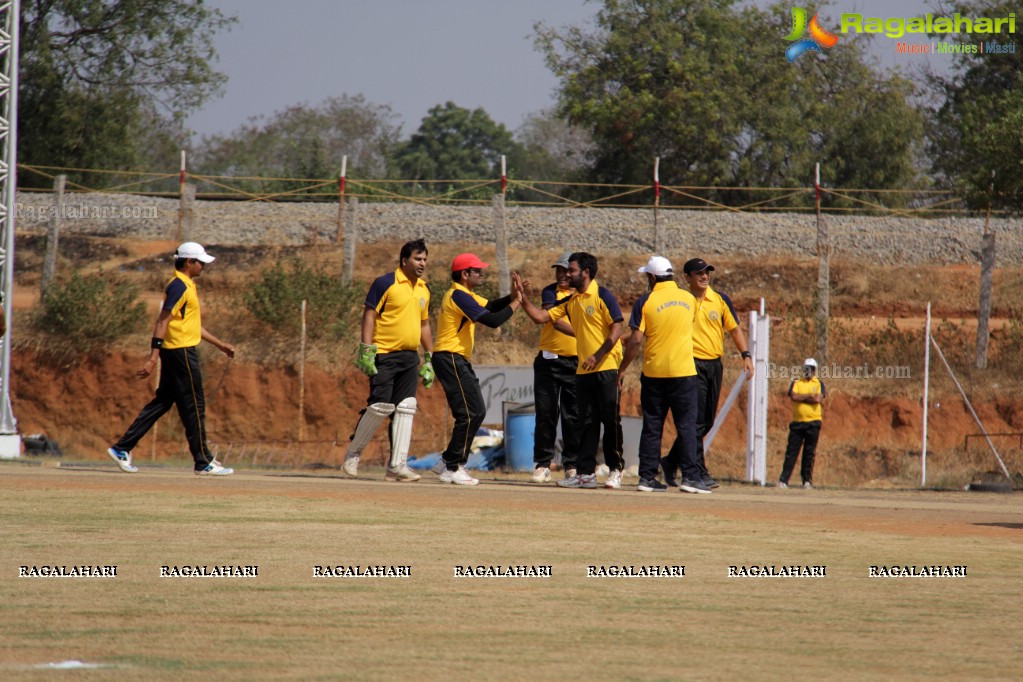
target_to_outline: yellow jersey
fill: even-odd
[[[708,285],[704,298],[696,302],[696,321],[693,336],[694,357],[703,360],[712,360],[720,358],[724,353],[724,346],[723,341],[725,332],[730,332],[738,326],[738,319],[731,301],[727,295],[715,291]]]
[[[696,307],[696,300],[691,293],[678,287],[674,281],[656,282],[653,289],[637,300],[633,307],[629,323],[632,329],[643,332],[645,336],[642,370],[643,375],[653,378],[671,378],[697,375],[693,352],[693,332]]]
[[[823,399],[826,395],[825,387],[818,377],[814,376],[807,379],[796,379],[792,381],[788,392],[790,396],[797,394],[803,395],[820,394]],[[821,403],[805,402],[793,402],[793,422],[805,422],[820,421],[822,416],[822,407]]]
[[[553,321],[567,316],[575,333],[579,364],[577,374],[591,373],[609,370],[618,370],[623,354],[621,342],[616,343],[599,364],[593,370],[583,370],[582,363],[599,349],[607,338],[612,324],[624,321],[617,299],[609,290],[599,286],[596,280],[592,280],[585,292],[572,295],[568,300],[552,308],[548,311]]]
[[[379,353],[410,350],[417,351],[421,341],[422,322],[428,319],[430,293],[427,285],[421,277],[413,284],[399,267],[393,272],[382,275],[373,281],[365,301],[365,307],[374,309],[377,314],[373,336],[373,342],[377,347]]]

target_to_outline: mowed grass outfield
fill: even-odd
[[[1019,494],[778,489],[726,484],[711,496],[567,490],[487,477],[476,489],[439,484],[429,472],[419,484],[387,483],[378,469],[367,480],[347,481],[334,474],[244,471],[225,479],[199,479],[182,466],[122,475],[111,467],[63,468],[0,463],[0,679],[53,680],[670,680],[681,679],[1018,680],[1023,669],[1020,626],[1023,598],[1023,505]],[[685,565],[685,578],[586,578],[587,565]],[[259,565],[257,578],[159,578],[161,565]],[[729,565],[827,565],[825,578],[728,578]],[[869,578],[870,565],[967,565],[966,578]],[[21,578],[20,565],[117,565],[117,578]],[[314,578],[314,565],[411,565],[410,578]],[[458,565],[552,565],[551,578],[454,578]],[[45,666],[69,660],[103,666],[87,670],[56,670]]]

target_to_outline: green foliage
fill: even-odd
[[[913,92],[909,82],[897,76],[884,76],[869,68],[863,42],[845,36],[822,60],[811,55],[789,65],[782,55],[791,4],[779,4],[767,11],[733,0],[604,0],[592,34],[575,27],[559,31],[537,24],[537,44],[559,81],[559,114],[592,133],[597,149],[589,178],[598,183],[651,184],[653,159],[659,156],[661,184],[713,186],[808,186],[815,161],[822,161],[822,181],[833,187],[903,188],[915,180],[914,164],[923,135],[923,115],[908,101]],[[760,199],[764,196],[720,190],[717,198]]]
[[[498,179],[500,175],[500,158],[503,154],[510,160],[521,157],[521,145],[514,140],[512,134],[501,124],[496,124],[482,107],[471,111],[449,102],[432,108],[422,122],[417,132],[396,148],[394,158],[397,174],[402,178],[417,180],[463,180]],[[493,189],[483,190],[486,198],[493,194]],[[510,176],[513,168],[506,168]]]
[[[181,119],[220,89],[227,78],[211,69],[214,34],[233,23],[218,10],[194,0],[56,0],[21,4],[18,161],[27,164],[109,169],[168,165],[168,159],[156,157],[182,141]],[[48,179],[25,174],[26,184],[49,185]]]
[[[370,104],[361,96],[328,98],[317,106],[295,105],[268,118],[254,118],[229,135],[205,138],[196,156],[196,166],[202,174],[268,178],[231,183],[242,189],[257,192],[289,191],[302,186],[278,181],[273,178],[329,179],[339,177],[342,156],[348,155],[348,176],[381,178],[386,174],[387,155],[399,135],[390,107]],[[310,190],[321,193],[334,191],[334,186]]]
[[[1018,54],[963,54],[953,62],[953,74],[949,76],[931,76],[930,83],[942,100],[936,113],[930,137],[930,152],[936,169],[974,209],[996,208],[1018,212],[1023,211],[1023,167],[1018,160],[1023,157],[1023,62]],[[1002,17],[1019,10],[1019,3],[1002,0],[974,0],[970,2],[957,2],[947,13],[956,11],[965,16]],[[964,43],[982,39],[999,43],[1016,43],[1016,34],[1003,33],[965,37]],[[944,40],[955,41],[957,36],[944,36]]]
[[[280,262],[263,272],[260,277],[243,295],[244,306],[255,318],[268,327],[268,333],[298,337],[301,331],[301,302],[307,300],[306,331],[308,339],[323,339],[340,340],[351,334],[358,324],[355,312],[364,292],[354,285],[343,283],[339,277],[327,274],[321,267],[311,268],[301,260],[293,260],[287,268]]]
[[[114,284],[101,274],[82,276],[76,271],[67,282],[53,282],[42,297],[40,310],[34,321],[36,328],[50,336],[73,342],[77,347],[89,350],[98,348],[138,330],[145,315],[145,304],[138,299],[138,289],[133,284]]]

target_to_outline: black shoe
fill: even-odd
[[[704,494],[711,494],[711,489],[704,484],[702,480],[683,479],[679,487],[681,492]]]
[[[673,488],[678,487],[678,484],[676,476],[678,470],[677,466],[672,466],[668,458],[663,456],[660,460],[661,469],[663,473],[664,481],[667,486]]]
[[[663,492],[667,490],[668,486],[655,479],[641,479],[638,485],[638,491],[643,492]]]
[[[708,474],[702,474],[702,480],[703,484],[712,489],[720,487],[720,484],[712,477]]]

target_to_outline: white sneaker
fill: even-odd
[[[132,465],[132,457],[131,452],[117,449],[111,446],[107,451],[108,455],[114,460],[122,471],[129,473],[134,473],[138,471],[137,467]]]
[[[615,470],[610,472],[608,477],[604,484],[604,488],[617,489],[621,489],[622,470]]]
[[[551,473],[549,467],[537,467],[531,477],[531,482],[539,484],[549,482],[551,479]]]
[[[222,466],[218,461],[214,459],[203,469],[194,471],[195,475],[210,476],[223,476],[232,475],[234,472],[233,468],[227,468]]]
[[[564,469],[564,479],[574,478],[577,474],[576,468]]]
[[[357,478],[358,472],[359,456],[357,455],[346,457],[342,467],[345,474],[352,478]]]
[[[444,483],[453,483],[452,477],[456,472],[449,470],[445,468],[439,475],[439,480]]]
[[[810,481],[805,481],[802,487],[805,489],[812,489],[813,487]]]
[[[468,474],[463,467],[460,466],[458,470],[452,473],[451,471],[450,482],[457,485],[476,486],[479,481]]]
[[[420,481],[421,476],[410,469],[407,465],[404,465],[397,469],[388,468],[385,476],[385,480],[404,482]]]
[[[781,489],[785,489],[789,487],[787,483],[780,481],[779,481],[777,485],[777,487]]]

